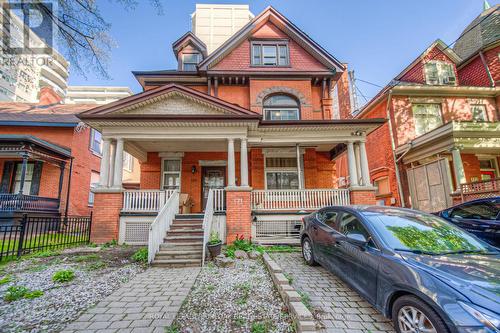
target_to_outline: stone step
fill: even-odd
[[[162,267],[194,267],[201,266],[201,259],[156,259],[155,257],[155,259],[152,263],[153,266]]]

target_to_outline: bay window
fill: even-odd
[[[426,133],[442,125],[443,124],[441,114],[441,104],[430,104],[413,104],[413,113],[415,125],[415,131],[417,135],[421,135]]]

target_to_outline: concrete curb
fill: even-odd
[[[271,277],[283,300],[287,306],[291,314],[297,329],[297,333],[307,333],[318,332],[315,323],[313,315],[302,302],[300,295],[289,283],[280,266],[266,253],[263,253],[263,259],[265,264],[271,275]]]

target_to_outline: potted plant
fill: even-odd
[[[222,242],[217,232],[211,232],[209,240],[207,246],[211,256],[213,258],[217,257],[221,252]]]

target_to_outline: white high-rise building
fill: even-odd
[[[131,96],[133,93],[130,88],[121,86],[113,87],[115,86],[68,86],[66,97],[64,101],[67,104],[105,104],[113,102],[125,97]]]
[[[23,35],[25,26],[22,20],[12,12],[10,12],[9,18],[6,22],[10,22],[9,31],[2,25],[0,28],[0,64],[0,101],[13,101],[33,103],[37,102],[40,89],[49,85],[63,100],[66,94],[67,82],[69,74],[68,70],[69,64],[65,58],[54,49],[49,47],[46,53],[42,54],[29,53],[28,49],[21,54],[8,54],[3,51],[4,34],[9,34],[10,38],[10,46],[23,47]],[[47,47],[46,43],[30,29],[29,31],[30,47],[34,46],[38,48]],[[6,18],[3,8],[0,6],[0,13],[3,23]]]
[[[201,40],[206,44],[208,53],[210,53],[216,49],[237,31],[250,21],[254,16],[250,11],[248,5],[222,4],[196,4],[196,10],[192,14],[192,32]]]

